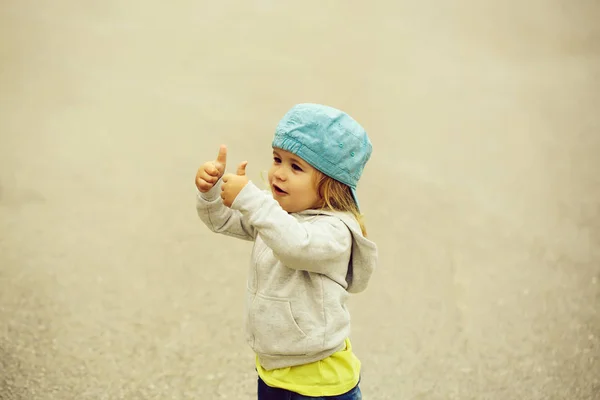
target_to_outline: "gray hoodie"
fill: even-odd
[[[377,249],[375,244],[363,236],[359,224],[350,213],[319,210],[308,210],[298,213],[286,213],[268,191],[262,191],[250,181],[240,192],[229,209],[220,199],[221,179],[211,190],[197,195],[197,211],[200,218],[212,231],[254,242],[247,285],[245,316],[246,339],[258,356],[260,364],[267,370],[305,364],[323,359],[344,348],[344,342],[350,333],[350,316],[346,304],[349,294],[364,291],[377,262]]]

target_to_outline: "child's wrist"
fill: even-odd
[[[211,189],[205,192],[200,192],[198,189],[198,195],[202,200],[209,201],[213,201],[220,197],[221,185],[221,180],[219,179],[213,186]]]
[[[240,191],[237,195],[230,208],[244,212],[245,211],[249,211],[248,205],[250,200],[254,198],[253,193],[259,189],[249,180]]]

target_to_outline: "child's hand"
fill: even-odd
[[[195,182],[197,187],[200,192],[204,193],[209,191],[219,179],[223,176],[226,166],[227,147],[225,145],[221,145],[216,161],[210,161],[205,163],[198,169]]]
[[[245,174],[245,170],[247,165],[247,161],[243,161],[238,167],[236,175],[229,173],[224,175],[223,178],[221,197],[225,206],[230,207],[241,190],[245,187],[249,180]]]

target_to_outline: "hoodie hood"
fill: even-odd
[[[378,250],[376,244],[363,236],[360,226],[352,214],[347,212],[318,210],[307,210],[298,214],[309,215],[330,215],[340,219],[348,228],[352,236],[352,248],[351,257],[348,270],[346,276],[346,281],[348,285],[347,291],[351,293],[359,293],[365,290],[377,265],[378,257]]]

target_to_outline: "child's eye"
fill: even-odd
[[[295,164],[292,164],[292,168],[297,171],[302,171],[302,169],[299,165]]]
[[[277,164],[281,163],[281,159],[279,157],[275,157],[273,158],[274,162],[275,163]]]

